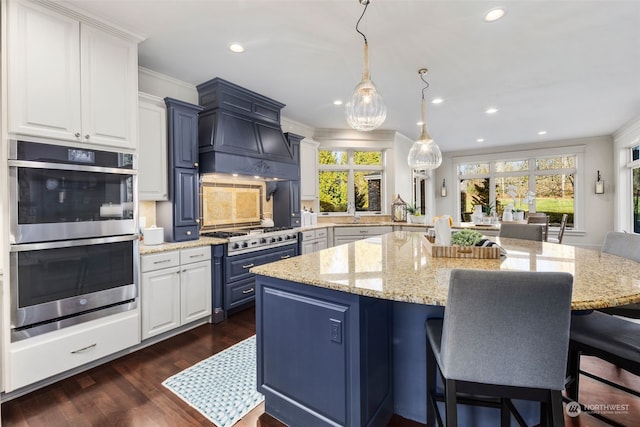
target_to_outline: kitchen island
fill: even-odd
[[[495,239],[508,253],[501,259],[472,259],[432,258],[424,245],[424,233],[397,231],[391,233],[254,268],[257,289],[258,387],[265,395],[266,412],[291,426],[366,425],[385,425],[391,412],[424,423],[426,419],[426,392],[424,319],[441,315],[446,302],[450,270],[454,268],[533,271],[567,271],[574,275],[572,307],[575,311],[640,302],[640,264],[620,257],[574,246],[511,239]],[[497,412],[487,408],[461,407],[460,422],[472,423],[472,419],[497,417]],[[534,421],[538,410],[536,405],[519,402],[524,415]]]

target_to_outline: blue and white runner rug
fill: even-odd
[[[265,397],[256,390],[256,339],[255,335],[202,361],[165,380],[162,384],[202,414],[218,427],[230,427],[263,401]]]

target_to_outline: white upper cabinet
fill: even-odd
[[[116,147],[136,149],[137,127],[137,40],[125,38],[79,20],[76,15],[66,15],[31,1],[17,0],[8,2],[8,104],[9,132],[18,135],[28,135]]]
[[[139,113],[138,118],[139,127],[138,146],[138,188],[139,200],[148,201],[168,200],[168,189],[167,142],[167,115],[164,100],[158,97],[146,94],[140,92],[139,96],[138,109]]]
[[[301,196],[301,200],[314,200],[318,198],[318,148],[319,144],[312,140],[306,138],[301,141],[300,148]]]

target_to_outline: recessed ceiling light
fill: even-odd
[[[538,135],[546,135],[547,133],[547,131],[543,130],[542,130],[538,132]]]
[[[337,106],[344,104],[343,103],[343,101],[341,100],[336,100],[332,103]]]
[[[485,13],[484,18],[485,22],[493,22],[503,17],[506,13],[504,9],[500,8],[494,8]]]
[[[443,99],[441,98],[435,98],[431,101],[433,105],[434,104],[439,104],[443,103]]]
[[[498,112],[498,109],[493,107],[491,107],[486,110],[485,111],[486,114],[494,114]]]
[[[486,141],[483,139],[485,138],[479,138],[475,141],[479,143]]]
[[[244,52],[244,48],[241,44],[237,43],[231,43],[229,46],[229,50],[235,53],[240,53]]]

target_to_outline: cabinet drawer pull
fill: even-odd
[[[247,269],[252,267],[255,265],[252,263],[250,264],[241,266],[245,269]]]
[[[166,263],[172,261],[169,259],[164,259],[166,260],[154,261],[153,264],[157,264]]]
[[[193,233],[191,231],[187,231],[186,234],[187,235],[189,236]]]
[[[244,290],[243,289],[242,294],[249,294],[254,292],[254,288],[249,288],[251,289]]]
[[[195,255],[190,255],[189,258],[195,258],[204,256],[204,254],[199,254]]]
[[[360,230],[359,233],[363,234],[368,233],[368,230]]]
[[[88,350],[97,346],[97,343],[94,343],[90,345],[83,348],[77,350],[71,351],[71,354],[76,354],[84,352]]]
[[[286,255],[279,257],[282,259],[286,259],[291,257],[291,255]]]

